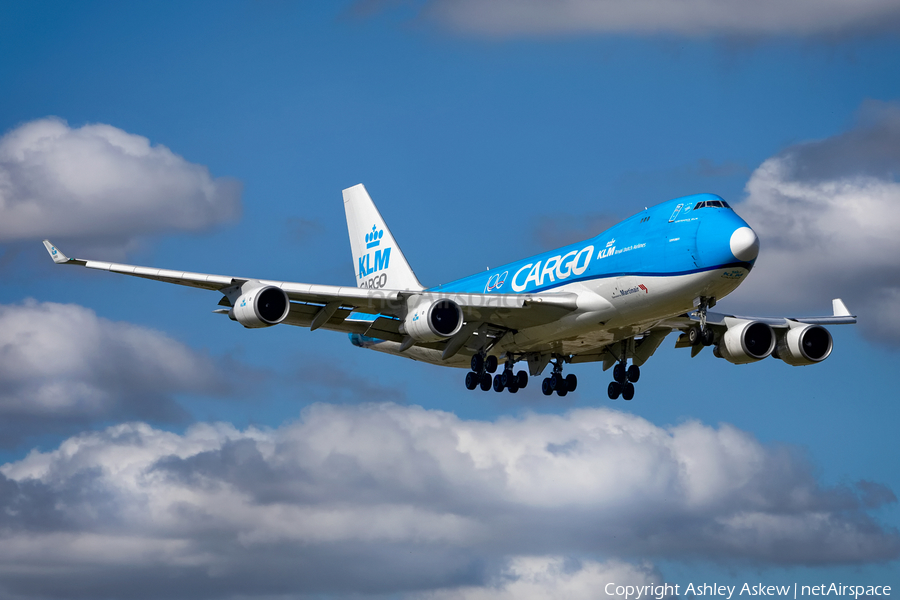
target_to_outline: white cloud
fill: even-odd
[[[188,162],[162,145],[151,145],[148,139],[105,124],[87,125],[73,129],[60,119],[46,118],[24,124],[0,137],[0,243],[49,237],[70,238],[98,237],[129,241],[132,237],[172,230],[200,230],[237,217],[240,210],[241,185],[236,180],[212,177],[206,167]]]
[[[852,311],[860,315],[860,325],[870,337],[895,344],[900,343],[900,287],[900,238],[897,234],[900,212],[900,106],[869,101],[863,105],[857,125],[849,131],[824,140],[795,145],[764,162],[752,175],[746,186],[747,198],[734,208],[761,236],[761,254],[754,271],[733,297],[746,310],[765,310],[782,312],[787,308],[805,314],[830,308],[830,298],[842,297]]]
[[[477,0],[433,0],[425,6],[429,16],[451,28],[481,35],[494,36],[606,34],[613,33],[636,34],[667,34],[692,37],[718,35],[766,36],[773,35],[803,36],[860,34],[883,31],[897,31],[900,20],[900,7],[892,0],[761,0],[750,2],[739,0],[681,0],[676,2],[655,0],[495,0],[488,2]]]
[[[659,587],[663,581],[662,575],[649,564],[636,565],[614,560],[603,562],[589,560],[576,562],[557,556],[519,556],[511,559],[506,567],[495,579],[485,586],[472,586],[449,590],[443,590],[421,595],[431,600],[592,600],[599,598],[615,597],[616,586],[652,586],[652,590],[658,590],[658,595],[649,597],[659,600],[673,595],[673,590]],[[612,593],[607,595],[607,585]]]
[[[101,319],[91,310],[75,305],[28,301],[18,305],[0,305],[0,444],[13,444],[29,434],[63,430],[70,432],[90,422],[139,418],[161,421],[182,421],[187,415],[172,397],[179,392],[226,392],[226,385],[234,378],[224,375],[227,371],[206,354],[197,352],[158,332],[129,324]]]
[[[0,468],[0,570],[9,595],[38,586],[46,591],[62,580],[92,596],[123,596],[119,572],[129,572],[129,584],[147,597],[383,593],[435,592],[437,598],[587,597],[591,586],[611,579],[660,582],[658,573],[635,557],[751,561],[758,564],[855,564],[892,559],[900,555],[900,534],[875,522],[868,512],[896,499],[891,491],[870,481],[855,489],[818,485],[807,462],[784,447],[763,445],[748,434],[726,425],[714,428],[693,422],[663,429],[635,416],[604,409],[575,410],[563,416],[533,415],[490,422],[466,421],[444,412],[387,404],[355,406],[315,405],[298,422],[270,431],[199,423],[180,436],[136,422],[70,438],[50,452],[37,452]]]

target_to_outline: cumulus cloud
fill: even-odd
[[[177,393],[227,393],[227,386],[233,379],[225,368],[206,354],[197,352],[158,332],[129,324],[101,319],[92,311],[81,306],[28,301],[17,305],[0,305],[0,445],[15,444],[28,435],[53,431],[70,433],[92,422],[128,419],[141,419],[159,422],[183,422],[188,416],[175,399]]]
[[[807,314],[814,309],[828,308],[831,297],[843,297],[851,310],[860,315],[860,325],[869,337],[900,345],[900,262],[900,238],[897,234],[900,212],[900,105],[870,101],[862,106],[856,126],[846,132],[823,140],[798,144],[766,160],[752,175],[746,186],[747,198],[735,208],[761,236],[761,253],[755,270],[734,296],[745,307],[782,312],[786,307]]]
[[[652,0],[495,0],[489,3],[478,0],[433,0],[425,6],[426,15],[452,29],[480,35],[505,37],[546,35],[621,34],[664,34],[690,37],[728,35],[751,36],[826,36],[858,35],[876,32],[896,32],[900,25],[900,7],[891,0],[759,0],[752,2],[737,0],[682,0],[675,2]]]
[[[223,597],[336,593],[432,594],[437,598],[553,597],[585,597],[592,582],[660,582],[659,574],[637,557],[684,560],[693,557],[770,564],[854,564],[895,559],[900,555],[900,533],[879,524],[868,512],[896,499],[890,490],[872,481],[854,487],[823,487],[815,481],[810,464],[786,448],[761,444],[748,434],[726,425],[714,428],[693,422],[663,429],[635,416],[604,409],[575,410],[565,415],[531,415],[488,422],[466,421],[446,412],[385,404],[353,406],[313,405],[298,422],[273,430],[238,430],[227,424],[197,424],[181,435],[134,422],[72,437],[50,452],[36,452],[0,468],[0,593],[23,597],[39,589],[43,597],[62,596],[74,588],[91,597],[123,597],[123,583],[134,597]]]
[[[206,167],[191,163],[162,145],[151,145],[148,139],[105,124],[95,124],[74,128],[58,118],[46,118],[24,124],[0,137],[0,243],[49,237],[115,239],[120,243],[130,241],[133,237],[173,230],[200,230],[237,217],[240,210],[241,184],[233,179],[212,177]]]

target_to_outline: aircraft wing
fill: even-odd
[[[852,315],[841,299],[832,299],[833,314],[822,316],[776,317],[762,317],[727,314],[708,311],[706,321],[709,325],[727,327],[730,321],[752,321],[765,323],[774,328],[788,328],[793,323],[824,325],[853,324],[857,323],[857,315]],[[696,310],[681,317],[666,320],[663,324],[674,329],[685,330],[700,323],[700,317]]]
[[[407,291],[322,285],[188,272],[73,258],[68,257],[48,240],[44,240],[44,245],[55,263],[73,265],[175,284],[220,292],[226,296],[250,282],[259,286],[272,286],[282,289],[292,302],[285,323],[315,329],[319,327],[392,339],[401,338],[396,320],[405,317],[411,301],[451,299],[459,305],[467,322],[490,323],[502,328],[517,329],[550,322],[577,308],[577,295],[569,293],[533,294],[507,294],[443,293],[432,291]],[[342,325],[354,312],[380,316],[374,320],[364,319]],[[226,300],[219,305],[228,306],[232,305]],[[217,311],[228,313],[227,308]]]

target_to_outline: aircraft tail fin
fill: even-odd
[[[424,289],[416,277],[371,198],[363,185],[359,184],[342,191],[354,266],[357,276],[357,285],[361,288],[384,288],[398,290],[413,290],[418,291]]]

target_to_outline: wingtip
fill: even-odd
[[[43,243],[45,247],[53,261],[57,264],[62,264],[70,261],[70,259],[60,250],[52,244],[49,240],[45,239]]]
[[[833,300],[833,313],[835,317],[848,317],[853,316],[847,308],[843,301],[837,298]]]

